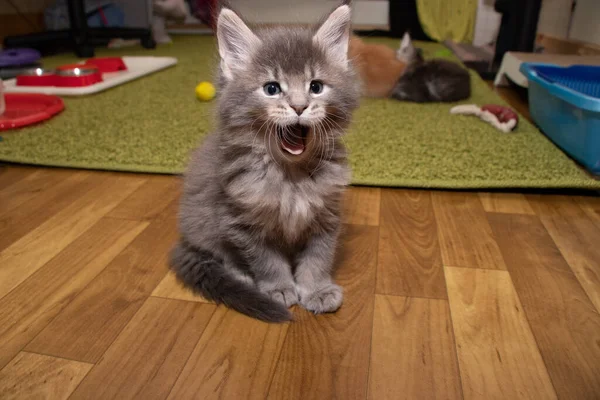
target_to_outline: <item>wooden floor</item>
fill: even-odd
[[[335,280],[345,288],[345,302],[337,314],[316,316],[295,308],[295,323],[271,326],[203,301],[179,286],[166,266],[167,253],[177,236],[175,216],[180,182],[176,177],[7,166],[0,168],[0,398],[147,399],[266,399],[458,399],[527,398],[600,399],[600,197],[351,188],[346,199],[346,227]]]
[[[336,314],[316,317],[296,307],[294,323],[270,326],[205,301],[182,288],[168,271],[166,257],[177,236],[175,217],[181,182],[176,177],[9,166],[0,166],[0,399],[131,399],[434,399],[600,399],[600,196],[458,192],[357,188],[349,189],[345,207],[345,228],[336,279],[345,289],[344,305]]]

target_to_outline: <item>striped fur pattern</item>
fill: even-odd
[[[281,322],[292,319],[287,307],[297,303],[314,313],[333,312],[342,304],[342,289],[332,279],[333,263],[341,228],[340,205],[343,192],[350,179],[350,173],[341,139],[358,104],[359,90],[353,68],[346,57],[350,30],[350,8],[345,4],[334,10],[321,24],[313,28],[283,27],[251,30],[236,13],[226,7],[220,11],[217,26],[220,60],[217,128],[192,155],[185,177],[179,214],[180,240],[171,253],[171,266],[184,283],[202,295],[250,316],[269,322]]]

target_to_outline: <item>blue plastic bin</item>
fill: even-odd
[[[588,66],[578,65],[567,67],[546,64],[528,63],[522,63],[520,70],[529,80],[529,107],[532,118],[545,134],[557,145],[572,157],[578,161],[594,174],[600,174],[600,66]]]

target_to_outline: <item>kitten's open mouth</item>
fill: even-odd
[[[293,155],[299,155],[304,152],[306,145],[306,140],[309,132],[309,128],[298,124],[282,127],[278,127],[277,130],[282,149]]]

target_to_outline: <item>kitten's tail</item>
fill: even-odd
[[[171,252],[170,259],[170,264],[179,279],[206,298],[217,303],[221,303],[243,314],[268,322],[284,322],[292,319],[291,314],[284,305],[275,301],[252,286],[233,276],[224,268],[222,260],[218,259],[210,252],[193,247],[183,240],[180,240]]]

